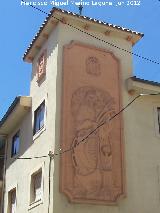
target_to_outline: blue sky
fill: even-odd
[[[42,23],[44,20],[46,15],[35,10],[28,6],[21,6],[21,0],[15,0],[13,1],[0,1],[0,16],[1,24],[0,43],[1,49],[0,53],[1,65],[0,98],[0,118],[1,118],[15,97],[19,95],[29,95],[29,89],[31,70],[31,65],[23,62],[22,57],[26,49]],[[111,23],[142,32],[145,34],[144,38],[134,46],[133,51],[141,55],[152,59],[156,61],[160,62],[160,56],[159,52],[160,46],[160,26],[159,22],[160,18],[160,0],[147,0],[135,1],[140,2],[140,6],[127,6],[127,0],[120,1],[116,0],[109,0],[114,5],[110,6],[95,6],[96,2],[107,2],[104,0],[95,1],[88,0],[84,0],[81,2],[89,2],[90,6],[84,6],[83,15],[99,19]],[[134,75],[146,79],[160,82],[160,65],[154,64],[136,57],[134,57]],[[71,0],[69,0],[69,4],[60,8],[72,11],[73,12],[78,12],[78,8],[74,3],[80,2],[77,0],[72,4]],[[53,5],[50,4],[51,0],[46,0],[49,6],[36,6],[49,13]],[[118,2],[125,2],[120,6],[116,6]],[[34,2],[44,2],[44,0],[34,0]],[[64,2],[68,0],[57,0],[57,2]],[[33,2],[32,0],[28,2]]]

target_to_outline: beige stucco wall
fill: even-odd
[[[15,130],[8,138],[8,145],[7,158],[8,158],[6,166],[7,166],[6,177],[6,182],[5,205],[5,211],[3,212],[7,212],[8,198],[8,192],[14,188],[16,188],[17,198],[17,212],[28,212],[30,201],[30,178],[32,173],[36,171],[39,167],[43,166],[43,172],[45,179],[47,178],[48,174],[46,171],[48,171],[48,163],[47,159],[43,159],[23,160],[17,160],[11,159],[11,144],[12,138],[19,129],[20,131],[20,151],[18,155],[15,157],[22,157],[41,156],[43,152],[44,153],[47,153],[47,148],[42,142],[44,141],[46,132],[44,132],[43,137],[41,134],[41,141],[40,139],[39,141],[40,137],[33,141],[32,131],[31,116],[31,111],[25,118],[22,124],[18,127]],[[45,209],[44,205],[38,205],[37,210],[43,209],[44,212],[46,210]],[[47,194],[47,188],[45,188],[44,191],[44,195]],[[47,203],[47,198],[45,201],[45,198],[43,202]],[[31,212],[34,210],[30,210]]]
[[[159,181],[159,166],[160,158],[159,154],[160,150],[160,140],[159,136],[156,136],[156,127],[158,124],[158,120],[156,111],[156,107],[160,105],[160,101],[158,96],[156,97],[142,97],[135,102],[125,113],[124,111],[125,125],[124,133],[125,137],[125,147],[126,167],[127,189],[127,198],[120,202],[120,212],[129,212],[146,213],[153,212],[157,213],[160,211],[159,194],[160,190]]]
[[[134,98],[128,94],[125,81],[132,75],[132,56],[122,51],[74,30],[63,24],[58,24],[57,28],[53,31],[40,52],[35,58],[33,62],[33,70],[32,74],[30,95],[32,96],[32,110],[25,118],[20,126],[16,128],[14,132],[8,137],[8,143],[6,181],[5,204],[5,213],[7,208],[7,194],[10,189],[17,187],[17,213],[33,212],[37,213],[41,212],[46,213],[48,210],[48,174],[49,158],[36,159],[30,160],[18,160],[14,161],[10,159],[11,145],[11,138],[20,127],[22,133],[21,142],[22,140],[20,157],[25,157],[47,155],[50,150],[58,150],[60,142],[61,99],[62,75],[63,46],[70,43],[73,40],[79,41],[88,44],[113,52],[120,61],[120,70],[122,75],[121,79],[123,107]],[[155,110],[156,105],[160,106],[160,102],[158,97],[142,97],[134,103],[123,113],[124,123],[125,166],[126,168],[126,197],[119,201],[117,205],[113,206],[92,205],[80,204],[70,204],[65,196],[59,192],[59,159],[58,155],[52,163],[51,192],[51,200],[50,213],[60,213],[64,212],[69,213],[95,213],[99,212],[104,213],[148,213],[152,212],[157,213],[160,211],[160,186],[158,182],[160,177],[160,171],[159,167],[160,163],[160,137],[156,136],[156,121],[157,116]],[[44,178],[43,183],[44,189],[43,202],[36,207],[29,210],[29,201],[30,179],[31,174],[42,166]],[[45,127],[39,136],[34,139],[32,134],[33,118],[35,109],[41,104],[45,98],[46,108]],[[47,65],[46,78],[42,84],[38,85],[36,81],[36,68],[37,58],[44,49],[47,49]],[[101,38],[115,44],[120,47],[131,51],[131,44],[125,40],[108,37],[102,34],[96,35]]]
[[[8,137],[7,165],[6,178],[5,205],[4,212],[7,212],[8,200],[8,192],[16,186],[17,192],[17,213],[34,212],[48,212],[48,200],[49,166],[49,157],[45,158],[36,159],[28,160],[11,160],[11,142],[12,138],[16,132],[20,129],[21,135],[20,153],[15,157],[28,157],[41,156],[48,155],[49,151],[53,150],[54,146],[55,119],[56,107],[56,81],[57,59],[57,53],[58,49],[57,44],[57,28],[43,46],[39,53],[35,58],[33,62],[33,66],[31,79],[30,92],[30,96],[32,96],[32,109],[27,115],[19,126],[16,127],[14,132],[10,135]],[[43,180],[43,200],[36,207],[29,205],[30,193],[30,181],[31,175],[40,168],[42,166]],[[43,101],[44,99],[46,105],[45,120],[45,124],[43,129],[37,134],[33,137],[33,132],[34,112],[37,108]],[[44,49],[47,49],[47,58],[46,79],[39,86],[37,83],[36,70],[37,60],[39,56]],[[52,201],[49,207],[52,208]],[[51,193],[51,200],[53,200],[52,197],[52,190]],[[52,171],[53,169],[53,163],[52,165]]]

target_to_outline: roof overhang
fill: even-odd
[[[138,78],[137,79],[134,75],[134,77],[132,77],[126,80],[126,84],[128,92],[132,95],[136,94],[134,93],[141,94],[149,94],[160,93],[160,83],[146,80]]]
[[[71,25],[75,27],[88,32],[89,33],[96,32],[104,34],[107,36],[115,36],[120,37],[125,39],[133,45],[141,39],[144,35],[144,34],[125,28],[94,19],[89,17],[83,16],[70,12],[62,10],[57,8],[53,8],[43,23],[38,32],[27,49],[23,57],[23,60],[27,62],[32,63],[33,59],[44,43],[48,38],[50,34],[59,22],[66,24]]]
[[[32,105],[32,98],[28,96],[18,96],[20,97],[16,97],[15,99],[4,116],[0,122],[0,135],[4,136],[10,134],[17,126],[22,121],[24,117],[28,112],[30,109]]]

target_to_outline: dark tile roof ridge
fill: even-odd
[[[144,36],[144,34],[136,31],[134,31],[130,29],[125,28],[120,26],[108,23],[97,19],[85,16],[79,15],[79,14],[68,11],[55,7],[53,7],[51,11],[48,14],[44,21],[40,27],[38,31],[34,37],[30,44],[26,50],[23,56],[23,60],[24,60],[26,56],[32,47],[34,43],[50,19],[51,18],[52,18],[54,11],[58,11],[62,13],[64,13],[70,15],[77,16],[75,17],[86,19],[86,20],[94,22],[100,24],[115,28],[116,29],[127,32],[138,35],[142,37]]]
[[[160,86],[160,82],[157,82],[149,80],[144,79],[134,76],[130,78],[134,81],[135,81],[143,83],[148,84],[155,86]]]

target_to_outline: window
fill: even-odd
[[[19,130],[13,137],[12,142],[11,157],[16,156],[14,155],[18,154],[20,145],[20,143]]]
[[[44,125],[44,121],[45,107],[45,100],[36,110],[34,114],[34,134],[36,134]]]
[[[16,213],[16,189],[14,189],[10,191],[8,195],[8,213]]]
[[[160,135],[160,107],[157,108],[158,120],[158,129]]]
[[[38,172],[34,173],[31,177],[31,196],[30,203],[32,203],[42,200],[42,170],[41,168]]]

